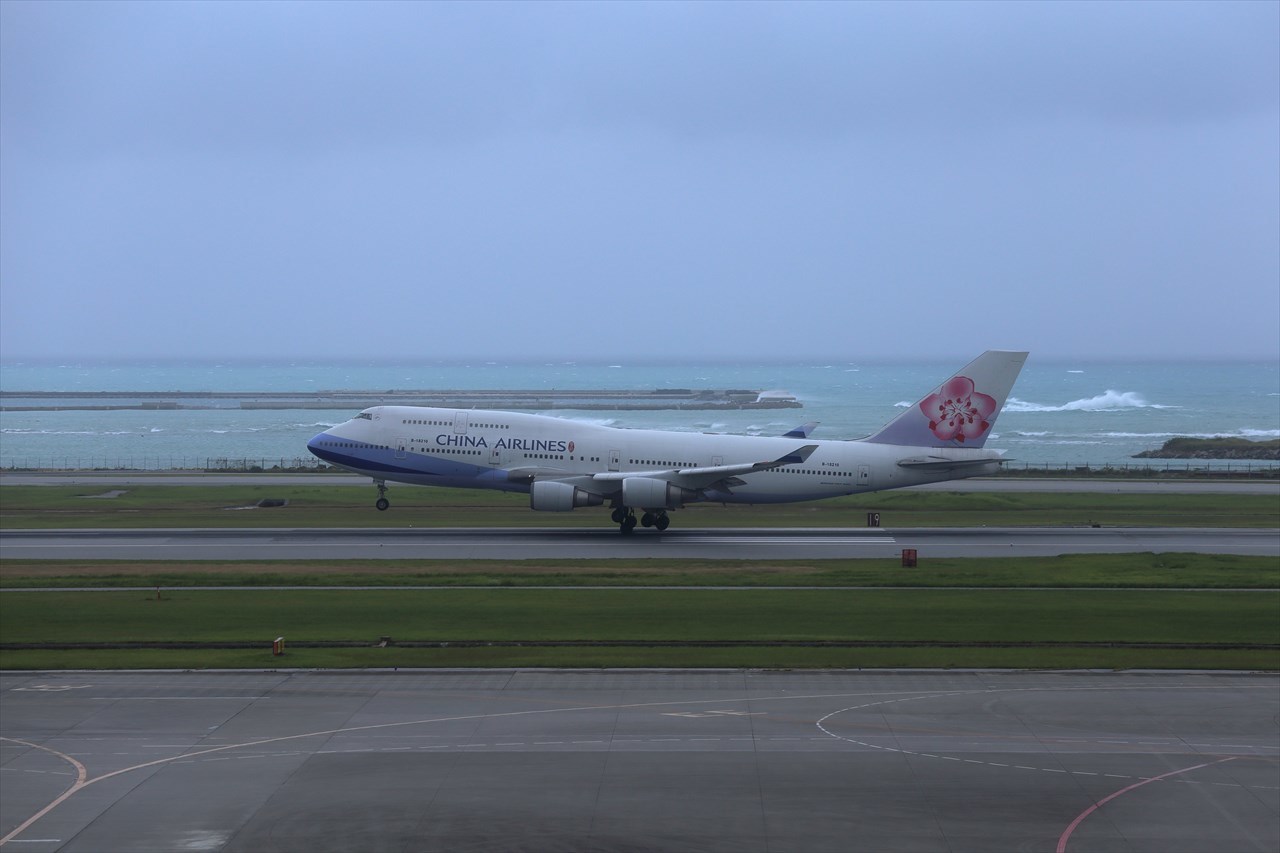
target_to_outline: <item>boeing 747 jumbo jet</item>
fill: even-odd
[[[1028,354],[1024,352],[987,351],[871,436],[853,440],[808,440],[809,424],[778,438],[614,428],[525,413],[377,405],[314,437],[308,444],[310,452],[326,462],[373,478],[378,490],[377,509],[388,509],[386,480],[422,485],[492,489],[529,493],[531,509],[557,512],[608,504],[623,535],[638,525],[666,530],[670,511],[695,502],[766,504],[813,500],[995,473],[1004,452],[983,448]]]

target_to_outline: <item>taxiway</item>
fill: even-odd
[[[1273,675],[1166,673],[631,671],[493,671],[156,673],[85,672],[0,674],[0,847],[26,851],[582,850],[887,851],[1273,851],[1280,847],[1280,679]]]
[[[365,528],[331,529],[290,528],[74,530],[45,531],[19,530],[0,531],[0,560],[137,560],[493,559],[497,560],[642,558],[677,559],[832,559],[897,557],[906,548],[917,550],[919,557],[1050,556],[1081,553],[1184,552],[1280,556],[1280,537],[1275,530],[1154,528],[991,528],[743,529],[670,529],[664,532],[640,531],[625,537],[610,528]]]
[[[1222,480],[1068,478],[1063,479],[1002,477],[965,479],[907,487],[898,491],[1005,492],[1068,492],[1134,494],[1243,494],[1280,496],[1280,482],[1273,480],[1226,479]],[[0,472],[0,485],[27,486],[61,486],[78,485],[107,488],[150,485],[185,486],[267,485],[274,486],[311,485],[342,486],[372,486],[370,478],[352,474],[317,473],[313,474],[160,472],[119,471],[115,472]],[[398,493],[414,487],[394,486]]]

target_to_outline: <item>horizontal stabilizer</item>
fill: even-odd
[[[1010,461],[997,456],[990,456],[982,458],[962,459],[952,459],[928,456],[930,457],[917,457],[899,460],[897,464],[901,467],[915,469],[934,469],[939,470],[969,467]]]

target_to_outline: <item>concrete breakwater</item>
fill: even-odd
[[[180,391],[22,392],[0,392],[0,411],[206,410],[211,409],[278,410],[349,410],[381,405],[405,405],[463,409],[632,411],[637,410],[720,410],[802,408],[798,398],[785,392],[739,389],[717,390],[675,388],[646,390],[569,389],[565,390],[340,390],[309,392],[189,392]]]

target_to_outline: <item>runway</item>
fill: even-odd
[[[907,487],[898,491],[1001,492],[1070,492],[1126,494],[1243,494],[1280,496],[1280,480],[1227,480],[1067,478],[1063,479],[1002,477],[998,478],[976,478]],[[120,471],[116,472],[0,472],[0,485],[25,486],[54,486],[133,487],[151,485],[178,486],[228,486],[259,485],[282,486],[373,486],[370,478],[351,474],[284,474],[262,473],[228,474]],[[414,488],[396,485],[395,490]]]
[[[101,672],[0,674],[0,844],[7,851],[579,850],[886,851],[1272,851],[1280,847],[1280,678],[1222,673],[1125,674],[990,672],[494,671],[161,673]]]
[[[626,537],[611,528],[463,528],[326,529],[284,528],[0,531],[0,560],[210,560],[475,559],[510,560],[535,559],[834,559],[899,556],[905,548],[916,549],[919,557],[1053,556],[1063,554],[1139,552],[1188,552],[1280,556],[1280,537],[1275,530],[1152,528],[994,528],[725,529],[643,530]]]

